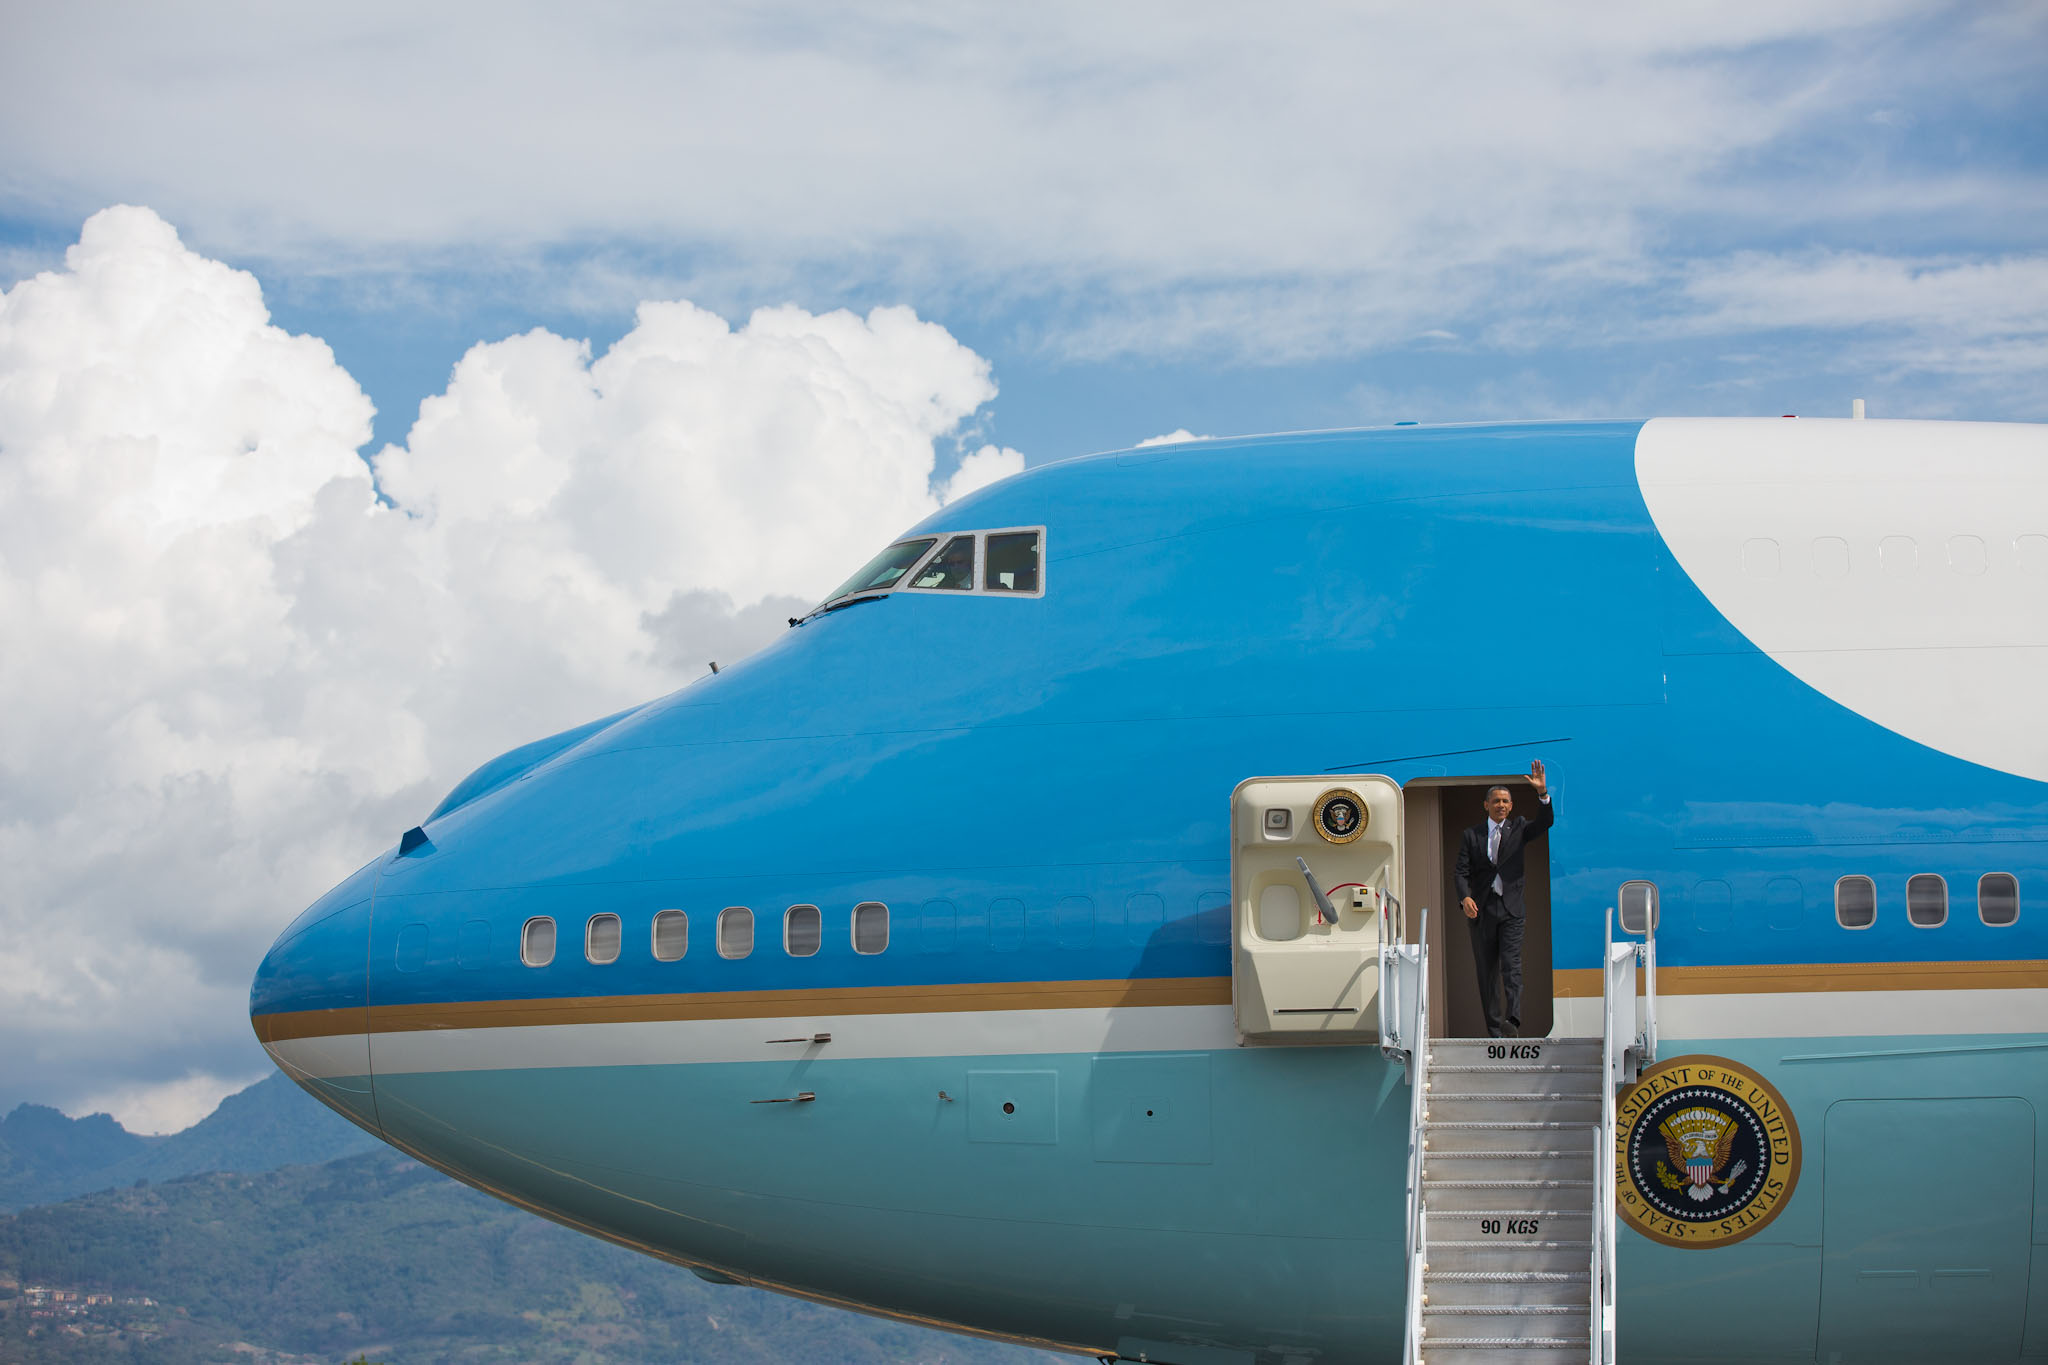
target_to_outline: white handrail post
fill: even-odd
[[[1426,1110],[1428,1051],[1428,917],[1426,908],[1418,909],[1418,940],[1412,957],[1403,956],[1403,967],[1415,974],[1408,996],[1413,1005],[1400,1015],[1411,1089],[1410,1141],[1408,1166],[1406,1250],[1407,1272],[1403,1358],[1406,1365],[1421,1365],[1424,1251],[1427,1243],[1426,1214],[1421,1201],[1424,1121]]]
[[[1596,1136],[1595,1167],[1596,1204],[1591,1244],[1592,1314],[1592,1359],[1595,1365],[1613,1365],[1616,1347],[1616,1180],[1613,1148],[1617,1140],[1616,1091],[1629,1077],[1631,1052],[1640,1063],[1641,1035],[1635,1032],[1637,946],[1613,943],[1614,909],[1608,909],[1603,960],[1603,1048],[1600,1128]],[[1618,1013],[1624,1005],[1630,1012],[1630,1038],[1624,1042]]]
[[[1653,1063],[1657,1054],[1658,1036],[1656,1012],[1657,997],[1656,968],[1656,914],[1652,913],[1641,950],[1645,979],[1642,1011],[1643,1015],[1642,1037],[1638,1055],[1638,1070]]]

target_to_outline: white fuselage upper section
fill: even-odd
[[[2048,728],[2040,700],[2048,688],[2048,426],[1959,422],[1748,419],[1656,419],[1643,426],[1636,448],[1636,471],[1650,514],[1680,567],[1742,635],[1801,680],[1843,706],[1920,744],[2005,772],[2048,782]]]

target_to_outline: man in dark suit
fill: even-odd
[[[1455,866],[1455,884],[1471,934],[1482,1002],[1489,1037],[1503,1037],[1503,1017],[1508,1034],[1519,1034],[1524,920],[1524,856],[1527,845],[1544,838],[1556,820],[1542,761],[1533,762],[1528,779],[1539,800],[1534,820],[1513,814],[1513,795],[1505,785],[1489,788],[1484,801],[1487,818],[1463,833]],[[1503,1008],[1496,1009],[1494,991],[1495,974],[1500,978]]]

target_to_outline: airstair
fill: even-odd
[[[1615,1095],[1655,1056],[1655,888],[1633,882],[1622,891],[1623,924],[1641,935],[1616,943],[1611,910],[1603,963],[1603,1035],[1597,1038],[1455,1039],[1430,1037],[1428,988],[1429,914],[1423,911],[1417,944],[1387,944],[1381,949],[1380,1032],[1384,1052],[1407,1066],[1411,1087],[1411,1130],[1408,1167],[1407,1290],[1404,1360],[1410,1365],[1556,1365],[1578,1360],[1607,1365],[1615,1361]],[[1647,989],[1638,993],[1639,966]]]

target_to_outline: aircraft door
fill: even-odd
[[[1256,778],[1240,784],[1232,798],[1233,997],[1239,1033],[1249,1041],[1377,1041],[1378,950],[1383,937],[1399,940],[1398,910],[1403,894],[1403,813],[1401,788],[1385,776]]]

